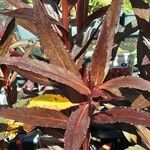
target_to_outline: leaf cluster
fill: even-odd
[[[77,150],[81,149],[85,150],[89,149],[90,141],[90,127],[94,125],[109,124],[119,122],[150,127],[150,116],[148,107],[150,106],[148,99],[150,90],[149,74],[148,69],[149,63],[146,58],[140,55],[138,67],[141,73],[139,77],[133,77],[130,73],[122,72],[116,77],[110,68],[113,54],[121,41],[139,28],[141,36],[150,39],[150,32],[147,30],[149,25],[149,5],[143,1],[130,0],[137,19],[138,26],[133,27],[131,23],[124,27],[122,32],[118,31],[117,25],[119,20],[122,4],[122,0],[113,0],[111,4],[101,8],[89,15],[88,14],[88,1],[84,0],[72,1],[60,0],[54,1],[34,0],[33,7],[22,1],[6,0],[12,5],[17,8],[13,10],[8,10],[2,13],[12,17],[12,18],[1,38],[0,45],[0,54],[1,74],[0,86],[4,88],[7,95],[8,108],[0,108],[0,116],[17,121],[22,122],[34,128],[47,128],[47,135],[50,128],[51,133],[55,132],[60,133],[60,128],[63,133],[63,145],[65,150]],[[37,36],[39,40],[35,43],[22,41],[17,41],[13,33],[16,22]],[[76,19],[77,33],[75,37],[71,37],[70,24],[71,26],[70,15],[70,11],[74,6],[76,9]],[[85,59],[85,55],[88,51],[88,47],[98,32],[98,37],[96,43],[96,47],[92,49],[93,53],[90,63]],[[120,106],[119,103],[124,101],[131,96],[130,94],[131,90],[133,95],[138,93],[140,96],[131,104],[126,107]],[[21,98],[27,96],[32,98],[36,94],[43,95],[35,98],[30,99],[24,107],[15,107],[15,103]],[[18,93],[16,83],[18,74],[28,80]],[[39,57],[33,57],[32,52],[33,48],[41,48],[43,55]],[[149,50],[145,43],[139,38],[138,47],[139,52],[142,47]],[[43,86],[41,92],[34,92],[35,83]],[[130,90],[126,95],[118,93],[120,89],[129,88]],[[102,104],[115,102],[116,106],[113,108],[106,107]],[[62,6],[61,17],[58,12],[58,5],[60,2]],[[38,99],[43,100],[42,105],[46,105],[41,108],[38,103]],[[69,107],[60,106],[63,100]],[[138,132],[141,133],[141,130],[137,127]],[[143,7],[143,12],[138,11]],[[141,137],[146,144],[145,138]],[[58,102],[58,106],[53,104]],[[147,128],[142,129],[142,131],[146,130]],[[66,110],[61,110],[62,107]],[[144,66],[142,63],[144,59]],[[140,109],[147,108],[144,110]],[[139,102],[137,106],[137,101]],[[142,133],[141,135],[146,135]]]

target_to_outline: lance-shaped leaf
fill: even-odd
[[[37,35],[37,32],[35,23],[34,19],[33,10],[32,8],[18,8],[18,9],[7,11],[2,13],[5,15],[10,16],[16,18],[16,22],[20,25],[36,35]],[[60,22],[59,22],[55,19],[49,15],[48,14],[47,22],[48,20],[49,24],[57,25],[57,26],[60,30],[63,33],[60,33],[60,34],[64,34],[62,39],[65,44],[70,43],[71,45],[71,41],[69,32],[67,32]],[[58,31],[58,35],[59,33]],[[60,35],[61,37],[62,35]]]
[[[70,18],[69,20],[70,16],[69,3],[69,1],[68,0],[66,1],[67,0],[62,0],[62,21],[63,25],[65,28],[66,29],[69,31],[70,21],[69,22]]]
[[[138,29],[136,21],[134,19],[134,21],[129,23],[124,27],[123,27],[119,30],[122,32],[117,32],[115,36],[115,40],[114,41],[115,43],[119,43],[124,40],[124,39],[128,37],[135,32],[139,30]]]
[[[49,85],[51,84],[50,79],[55,81],[61,83],[65,84],[73,88],[78,91],[78,92],[86,95],[90,94],[90,90],[89,89],[78,76],[75,76],[74,74],[67,70],[56,66],[51,64],[46,63],[41,61],[35,60],[28,58],[16,57],[13,57],[9,58],[0,58],[0,63],[3,64],[7,65],[14,70],[26,78],[32,81],[40,83],[45,85]]]
[[[72,50],[71,55],[74,60],[75,60],[81,56],[87,49],[87,48],[90,44],[93,39],[93,38],[97,32],[98,29],[101,24],[101,19],[95,19],[83,32],[79,34],[75,43]]]
[[[74,74],[79,75],[79,71],[78,71],[77,67],[74,62],[71,58],[69,53],[67,51],[64,44],[63,44],[61,40],[58,36],[54,31],[52,27],[47,20],[47,15],[43,7],[44,7],[40,0],[36,0],[35,2],[34,9],[34,15],[37,29],[37,33],[38,33],[41,45],[43,49],[43,50],[48,57],[52,63],[63,68],[65,68],[69,70],[74,73]]]
[[[17,8],[31,8],[31,6],[23,2],[23,0],[7,0],[8,3],[9,1],[9,3]]]
[[[142,0],[143,1],[139,0],[140,1],[134,0],[130,0],[131,3],[136,17],[138,24],[139,28],[145,35],[149,37],[150,36],[149,29],[149,20],[150,16],[149,11],[150,7],[149,9],[149,4],[146,2]]]
[[[7,26],[2,37],[1,36],[0,45],[0,55],[1,55],[8,49],[11,44],[12,38],[12,32],[14,28],[15,24],[15,20],[13,18]]]
[[[137,77],[132,77],[129,76],[125,77],[119,77],[108,81],[99,86],[98,89],[106,89],[108,90],[114,88],[132,88],[142,90],[149,91],[150,93],[150,82],[141,78]]]
[[[143,44],[143,40],[142,36],[147,37],[145,38],[149,38],[150,36],[149,28],[150,26],[149,21],[150,17],[150,13],[149,12],[150,6],[148,2],[141,0],[143,1],[130,0],[131,3],[137,20],[138,25],[140,32],[140,36],[138,37],[137,52],[137,60],[138,60],[137,64],[140,72],[140,76],[145,79],[150,79],[149,76],[150,78],[150,73],[149,64],[148,66],[146,65],[142,66],[143,59],[146,54],[149,58],[148,54],[149,56],[149,50],[147,46],[145,46],[144,42]]]
[[[6,108],[4,109],[0,109],[0,114],[1,116],[6,118],[15,120],[16,121],[22,122],[28,125],[35,126],[39,126],[60,128],[66,128],[68,122],[68,118],[60,112],[55,110],[39,108]]]
[[[103,14],[104,16],[107,11],[110,5],[106,5],[108,6],[105,6],[97,10],[90,15],[88,16],[86,22],[87,20],[86,24],[90,23],[91,22],[95,19],[103,16]]]
[[[81,106],[80,107],[80,108],[76,110],[76,111],[72,113],[69,119],[69,124],[68,122],[67,128],[65,134],[65,150],[79,150],[86,135],[89,125],[90,121],[89,114],[89,104],[85,104]]]
[[[32,98],[29,103],[27,107],[29,108],[34,107],[46,108],[50,109],[61,110],[69,108],[75,106],[79,105],[80,104],[72,103],[70,102],[68,98],[67,100],[67,98],[57,94],[58,95],[54,94],[46,94],[42,95]]]
[[[83,30],[86,24],[86,22],[88,14],[88,2],[90,1],[84,0],[78,0],[77,3],[77,9],[76,14],[77,18],[76,16],[77,20],[77,35]]]
[[[106,14],[105,19],[102,25],[97,42],[96,47],[94,51],[92,59],[91,73],[91,81],[92,81],[94,85],[99,85],[104,79],[109,69],[110,62],[111,58],[111,55],[113,44],[114,39],[115,31],[119,16],[121,8],[121,1],[119,0],[114,0],[108,10]]]
[[[123,122],[137,125],[141,125],[148,126],[149,128],[150,124],[150,113],[139,110],[137,110],[130,108],[115,108],[110,110],[109,110],[102,112],[101,112],[94,114],[91,120],[92,123],[100,124],[109,123]]]
[[[2,14],[16,18],[21,19],[23,19],[33,23],[35,23],[34,20],[33,9],[31,8],[18,8],[18,9],[6,11],[4,12],[2,12]],[[50,24],[54,24],[60,27],[61,27],[62,30],[67,33],[67,31],[63,28],[62,24],[52,17],[51,16],[47,16],[48,18],[48,20],[47,20]]]
[[[28,20],[32,22],[34,22],[33,11],[33,9],[31,8],[18,8],[18,9],[6,11],[4,12],[2,12],[2,14],[16,18],[24,19]]]

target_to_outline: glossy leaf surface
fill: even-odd
[[[90,122],[98,124],[111,123],[122,122],[138,125],[150,126],[150,113],[139,110],[137,110],[130,108],[113,108],[115,109],[108,110],[104,112],[100,112],[95,114],[94,116],[93,114],[92,121]]]
[[[106,89],[119,88],[123,87],[124,88],[133,88],[141,90],[149,91],[150,93],[150,82],[141,78],[137,77],[132,77],[128,76],[126,77],[119,77],[108,81],[104,83],[100,86],[98,87],[101,89]]]
[[[9,58],[0,58],[0,63],[3,64],[10,66],[11,68],[26,78],[32,81],[40,83],[46,85],[51,85],[51,83],[50,79],[67,85],[73,88],[78,91],[78,92],[86,95],[90,94],[90,90],[89,89],[78,76],[76,76],[68,70],[57,67],[51,64],[46,63],[41,61],[35,60],[29,58],[15,57],[11,57],[11,59]],[[29,63],[26,63],[27,62]]]
[[[7,26],[4,32],[4,33],[1,38],[0,43],[0,55],[4,54],[5,52],[5,50],[6,52],[11,44],[12,38],[12,34],[15,24],[15,19],[12,19]]]
[[[68,123],[65,135],[65,150],[79,150],[86,135],[89,125],[90,121],[89,114],[89,105],[87,104],[85,104],[79,107],[76,111],[72,113],[69,119],[69,123]]]
[[[22,122],[28,125],[35,126],[51,127],[54,128],[66,128],[67,122],[68,122],[68,118],[60,112],[55,110],[48,109],[36,108],[16,108],[14,109],[10,108],[6,108],[4,109],[0,109],[0,114],[1,116],[6,118],[15,120],[16,121]]]
[[[65,46],[59,37],[54,31],[53,27],[51,26],[47,20],[48,18],[46,12],[44,11],[43,4],[39,1],[41,0],[36,0],[34,7],[34,16],[36,24],[37,30],[38,36],[39,34],[40,43],[42,47],[43,50],[48,57],[51,62],[56,65],[71,71],[72,72],[77,75],[79,75],[78,69],[77,68],[69,53],[66,49]]]
[[[103,22],[99,35],[97,42],[96,48],[95,48],[92,59],[91,74],[91,80],[94,85],[98,85],[103,82],[104,79],[108,72],[111,58],[111,54],[113,46],[113,44],[115,33],[116,26],[118,21],[121,8],[121,1],[119,0],[114,0],[108,10],[106,14],[105,19]]]
[[[31,8],[18,8],[18,9],[6,11],[2,14],[9,16],[20,19],[24,19],[30,22],[35,23],[34,18],[33,9]],[[48,20],[47,21],[51,23],[52,24],[53,24],[57,25],[63,29],[63,28],[62,24],[52,17],[48,15],[47,14],[48,19],[47,17]]]

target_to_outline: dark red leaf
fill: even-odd
[[[69,5],[69,1],[67,0],[62,0],[62,21],[63,25],[68,32],[69,30],[70,26],[69,28],[70,24],[70,14]]]
[[[131,0],[130,1],[131,3],[136,17],[138,24],[139,29],[144,33],[146,37],[150,37],[149,26],[150,26],[149,23],[150,14],[149,13],[149,8],[150,10],[148,2],[143,1]]]
[[[7,0],[8,3],[9,1],[9,3],[17,8],[31,8],[31,6],[23,2],[23,0]]]
[[[105,89],[106,90],[102,89],[97,89],[96,86],[93,90],[91,95],[90,96],[91,98],[102,97],[104,101],[108,101],[113,99],[114,100],[122,100],[126,99],[122,96],[118,96],[109,91]]]
[[[6,11],[2,13],[5,15],[10,16],[16,18],[25,19],[29,21],[34,22],[33,11],[33,9],[31,8],[18,8],[18,9]]]
[[[142,125],[150,127],[150,113],[139,110],[137,110],[130,108],[113,108],[115,109],[108,110],[104,112],[101,112],[97,113],[94,115],[93,116],[91,120],[92,123],[100,124],[109,123],[122,122],[138,125]]]
[[[37,30],[35,24],[33,22],[23,19],[16,18],[16,22],[21,26],[23,27],[34,34],[37,35]]]
[[[69,25],[70,23],[70,14],[69,16],[71,7],[69,4],[69,1],[68,0],[66,1],[67,0],[62,1],[62,16],[60,20],[59,10],[58,12],[58,6],[55,4],[57,3],[56,0],[55,1],[51,1],[47,0],[42,2],[50,4],[48,5],[44,5],[46,9],[47,10],[49,15],[46,17],[50,18],[46,20],[48,21],[50,25],[51,24],[57,25],[57,27],[55,26],[53,26],[55,30],[58,34],[65,45],[67,50],[71,51],[73,42],[70,35]]]
[[[137,65],[140,72],[140,76],[145,79],[149,80],[150,78],[150,66],[148,65],[144,65],[143,67],[142,63],[145,56],[147,55],[149,59],[149,49],[143,42],[143,37],[148,38],[150,38],[150,34],[149,29],[150,26],[149,21],[150,16],[149,12],[150,6],[149,2],[143,1],[130,0],[131,3],[137,20],[139,31],[140,29],[140,33],[138,37],[137,52]]]
[[[58,36],[54,31],[52,27],[47,20],[46,14],[43,7],[44,7],[40,0],[36,0],[34,7],[34,15],[36,23],[37,31],[37,32],[39,36],[40,42],[43,49],[43,50],[53,64],[61,67],[71,71],[72,72],[77,75],[79,75],[79,71],[78,71],[77,67],[74,62],[71,58],[70,54],[67,51],[64,44],[63,44],[61,40]]]
[[[29,21],[30,22],[34,23],[34,19],[33,10],[32,8],[18,8],[18,9],[7,11],[2,13],[5,15],[20,19],[24,19]],[[48,21],[52,24],[54,24],[60,26],[62,28],[63,28],[62,24],[52,17],[47,15],[48,19]]]
[[[141,90],[149,91],[150,93],[150,82],[141,78],[137,77],[132,77],[128,76],[126,77],[119,77],[108,81],[104,83],[97,88],[102,89],[106,89],[108,90],[114,88],[133,88]]]
[[[13,18],[7,26],[4,32],[4,33],[1,38],[0,43],[0,55],[3,55],[5,52],[5,50],[6,52],[11,44],[12,38],[12,32],[14,28],[15,24],[15,18],[14,20]]]
[[[91,70],[90,75],[91,73],[91,81],[94,85],[98,85],[102,83],[104,79],[108,72],[110,63],[112,50],[113,46],[114,37],[115,35],[115,31],[119,16],[121,8],[121,1],[119,0],[114,0],[108,10],[106,14],[105,19],[102,25],[97,42],[92,59],[92,63]]]
[[[129,66],[125,67],[121,67],[123,68],[119,67],[121,68],[115,67],[111,68],[108,73],[104,81],[105,82],[114,78],[120,77],[123,76],[131,76],[132,72],[132,68]]]
[[[16,57],[13,57],[9,58],[0,58],[0,63],[3,64],[7,65],[11,68],[16,71],[23,76],[28,79],[32,81],[40,83],[45,85],[49,85],[51,84],[50,79],[55,81],[61,83],[65,84],[73,88],[78,91],[78,92],[86,95],[90,94],[90,90],[89,89],[78,76],[75,76],[74,74],[67,70],[62,68],[57,67],[57,66],[40,61],[31,59],[29,58]]]
[[[97,19],[95,20],[90,24],[89,25],[85,30],[82,30],[84,31],[80,33],[77,38],[72,50],[71,55],[74,60],[77,60],[87,49],[87,48],[90,44],[93,39],[93,38],[97,32],[97,31],[101,24],[101,20],[100,22],[101,19]]]
[[[104,16],[107,11],[110,5],[106,5],[108,6],[105,6],[97,10],[90,15],[88,17],[86,21],[86,24],[88,24],[94,20],[95,19],[103,16],[103,14]]]
[[[34,126],[40,126],[56,128],[66,128],[68,122],[68,118],[60,112],[55,110],[39,108],[13,108],[15,109],[10,108],[6,108],[4,109],[0,109],[0,116],[3,117],[10,119],[12,119],[16,121],[22,122],[29,125]]]
[[[4,80],[0,80],[0,86],[2,87],[6,85],[6,82]]]
[[[83,141],[86,136],[90,121],[89,114],[89,104],[85,104],[81,106],[80,107],[80,108],[76,110],[76,111],[72,113],[69,119],[69,124],[68,122],[67,128],[65,134],[65,150],[79,150],[81,146]]]
[[[117,32],[115,36],[115,43],[119,43],[124,40],[124,39],[128,37],[133,33],[137,31],[138,31],[138,27],[136,21],[135,21],[128,23],[126,26],[121,28],[120,31],[122,32]]]
[[[34,33],[35,34],[37,34],[36,26],[35,25],[33,13],[33,9],[31,8],[21,8],[17,9],[9,11],[4,12],[3,14],[13,17],[15,17],[17,22],[22,26],[28,30]],[[63,41],[66,45],[69,50],[72,48],[71,41],[70,37],[69,32],[66,31],[60,22],[59,22],[55,19],[49,15],[47,15],[47,21],[48,21],[50,25],[51,24],[57,25],[59,29],[62,33],[63,34],[59,35],[64,37],[62,39]]]
[[[6,65],[1,65],[0,67],[4,77],[3,77],[5,81],[6,85],[7,84],[8,86],[9,82],[10,71]]]
[[[79,34],[84,28],[85,27],[88,14],[88,2],[90,1],[84,0],[78,0],[77,3],[77,9],[76,13],[77,19],[77,35],[79,35]]]

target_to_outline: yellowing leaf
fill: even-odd
[[[20,122],[15,121],[13,120],[0,117],[0,140],[2,140],[6,138],[8,138],[10,140],[15,138],[18,133],[18,130],[21,126],[24,130],[24,131],[28,132],[27,133],[31,131],[34,127],[29,126],[24,124]]]
[[[31,108],[32,107],[37,107],[46,108],[50,109],[61,110],[72,107],[73,106],[75,106],[79,104],[74,104],[70,102],[67,98],[60,95],[48,94],[44,94],[46,95],[41,95],[36,97],[32,99],[31,100],[28,105],[27,107]]]
[[[137,143],[137,136],[128,132],[124,131],[123,132],[123,133],[126,138],[129,142],[133,142]]]
[[[9,120],[7,123],[8,127],[7,129],[8,131],[12,130],[17,129],[20,127],[23,127],[24,124],[19,122],[17,122],[13,120]]]
[[[3,139],[8,138],[10,140],[15,138],[18,132],[19,127],[23,127],[23,123],[17,122],[13,121],[15,120],[4,119],[6,118],[1,118],[1,122],[2,121],[5,123],[1,126],[3,126],[3,129],[5,125],[6,127],[6,128],[1,131],[2,136],[3,134]]]
[[[16,128],[15,130],[9,131],[8,130],[5,134],[5,138],[6,138],[10,140],[14,139],[18,133],[18,130]]]
[[[9,138],[9,140],[12,139],[14,139],[18,133],[18,130],[21,126],[24,130],[24,131],[28,132],[27,133],[31,131],[34,127],[33,127],[26,125],[23,123],[12,120],[8,120],[7,125],[7,130],[5,136],[7,138]]]

